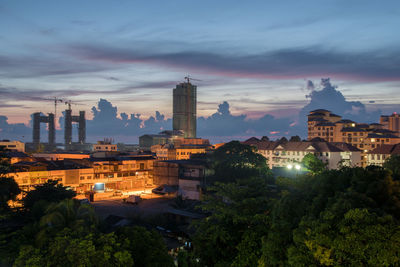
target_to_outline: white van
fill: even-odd
[[[136,204],[140,204],[138,203],[141,202],[142,199],[141,198],[139,195],[131,195],[124,201],[127,203],[134,204],[138,205]]]

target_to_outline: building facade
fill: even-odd
[[[182,131],[185,138],[196,138],[197,120],[196,122],[197,114],[197,86],[191,84],[189,80],[187,82],[181,83],[177,85],[175,89],[173,89],[173,131]]]
[[[277,141],[260,141],[258,142],[252,142],[251,145],[256,147],[259,153],[267,159],[267,163],[270,169],[277,167],[285,167],[296,163],[300,163],[307,154],[313,154],[326,163],[329,169],[336,169],[342,166],[362,166],[361,157],[361,151],[355,147],[345,143],[314,142],[291,142],[281,143]]]
[[[1,140],[0,141],[0,147],[3,147],[8,150],[16,151],[21,152],[25,152],[25,143],[19,141]]]

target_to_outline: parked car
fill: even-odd
[[[125,198],[125,202],[131,204],[136,204],[136,205],[140,203],[142,200],[142,198],[138,195],[130,195],[126,200]]]
[[[122,196],[123,194],[121,191],[117,190],[118,191],[114,191],[113,196]]]

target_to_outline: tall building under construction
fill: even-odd
[[[173,131],[182,131],[185,138],[196,138],[196,116],[197,90],[197,86],[191,84],[189,78],[187,78],[187,82],[181,83],[177,85],[175,89],[173,89]]]

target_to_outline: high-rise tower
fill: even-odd
[[[196,138],[196,116],[197,90],[197,86],[191,84],[189,78],[187,78],[187,82],[181,83],[177,85],[175,89],[173,89],[173,131],[182,131],[185,138]]]

